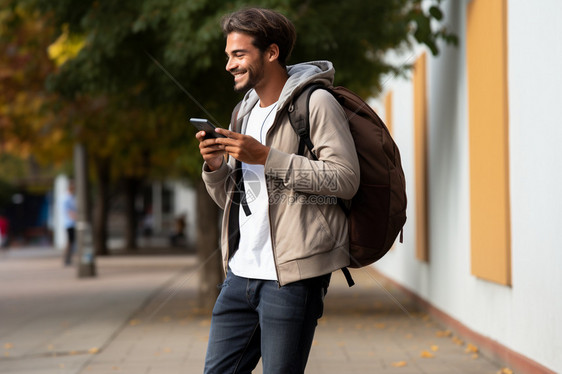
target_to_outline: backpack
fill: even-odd
[[[346,207],[340,199],[340,205],[346,211],[349,226],[350,268],[359,268],[373,263],[385,255],[392,246],[399,233],[401,243],[403,239],[402,230],[406,220],[407,199],[405,189],[405,178],[401,163],[400,153],[386,126],[374,111],[358,95],[343,87],[328,87],[316,84],[308,86],[298,95],[293,100],[289,107],[289,117],[291,125],[299,137],[298,155],[303,155],[307,147],[313,159],[317,160],[314,150],[314,146],[310,138],[309,111],[309,98],[316,89],[326,89],[333,95],[345,111],[358,156],[360,168],[360,187],[352,199],[350,208]],[[348,270],[344,267],[344,273],[351,287],[353,283]]]

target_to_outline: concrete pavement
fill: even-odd
[[[60,253],[47,248],[15,249],[0,254],[0,374],[171,374],[202,373],[211,316],[197,308],[196,297],[198,278],[196,258],[189,255],[157,255],[113,256],[97,259],[98,277],[78,280],[75,268],[63,267]],[[384,373],[393,374],[436,373],[496,374],[503,369],[479,353],[477,348],[457,337],[418,311],[406,296],[368,270],[353,271],[356,287],[348,288],[340,271],[335,273],[326,301],[324,316],[319,323],[307,369],[308,374],[355,373]],[[259,367],[254,373],[262,373]]]

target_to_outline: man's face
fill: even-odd
[[[257,87],[263,83],[264,73],[264,54],[252,44],[252,37],[242,33],[234,32],[227,35],[226,47],[225,51],[228,59],[226,66],[226,70],[230,72],[234,77],[234,91],[241,92]]]

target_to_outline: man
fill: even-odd
[[[74,183],[70,180],[68,187],[68,191],[64,198],[62,203],[63,209],[63,224],[66,229],[67,233],[67,246],[65,250],[64,257],[64,266],[70,266],[72,262],[72,257],[75,251],[75,224],[77,217],[77,213],[76,202],[74,194]]]
[[[337,198],[351,199],[359,186],[359,166],[354,145],[343,110],[327,90],[315,90],[310,99],[310,132],[318,162],[298,154],[298,137],[289,123],[288,110],[292,98],[310,83],[332,84],[334,73],[332,65],[328,61],[285,66],[295,42],[296,32],[291,22],[280,14],[269,10],[252,8],[239,11],[225,17],[222,24],[226,40],[227,69],[234,77],[234,90],[247,91],[230,129],[216,129],[227,138],[204,139],[205,132],[199,132],[197,136],[204,161],[203,179],[212,198],[224,211],[222,230],[222,250],[226,278],[214,308],[204,373],[250,373],[262,357],[264,373],[304,373],[316,325],[323,312],[323,298],[327,289],[331,272],[349,265],[348,237],[345,213],[337,203]]]

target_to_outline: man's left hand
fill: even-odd
[[[251,136],[245,135],[220,128],[215,130],[228,138],[216,138],[216,144],[221,144],[225,146],[224,150],[231,156],[238,160],[247,164],[258,164],[265,165],[269,153],[270,147],[264,145]]]

